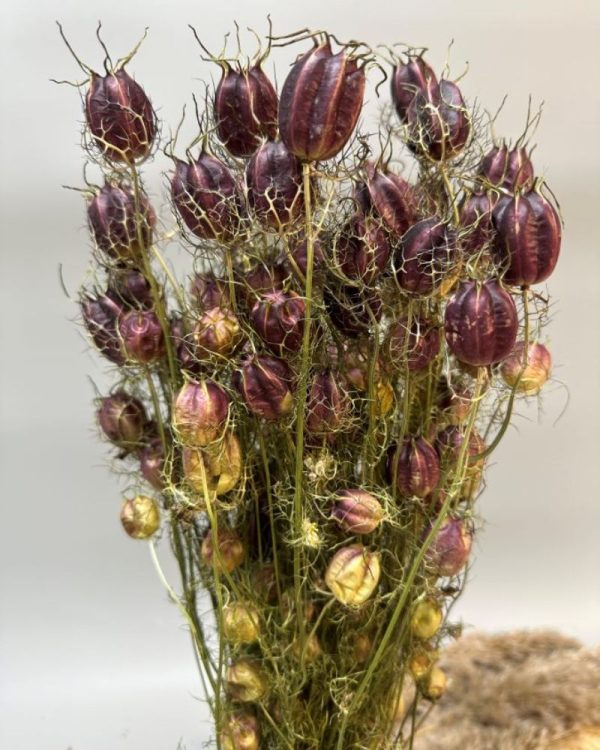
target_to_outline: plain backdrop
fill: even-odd
[[[95,4],[74,0],[54,2],[4,2],[1,12],[1,149],[0,194],[1,459],[2,535],[0,542],[0,746],[9,750],[175,750],[179,741],[196,750],[210,735],[186,630],[155,576],[146,544],[129,541],[117,523],[122,488],[108,470],[108,450],[97,439],[92,410],[93,389],[87,375],[102,389],[108,385],[102,363],[91,353],[74,321],[77,309],[59,284],[59,265],[71,295],[85,277],[89,248],[81,197],[60,187],[82,185],[82,156],[79,146],[81,106],[76,89],[50,84],[49,77],[76,79],[79,72],[59,38],[53,20],[60,18],[73,44],[87,62],[99,68],[102,56],[93,34],[99,17],[115,58],[128,51],[147,25],[151,33],[130,69],[148,91],[163,121],[173,126],[203,79],[217,72],[203,62],[186,24],[193,23],[210,48],[219,50],[224,33],[233,29],[233,19],[264,31],[268,11],[281,34],[307,26],[332,30],[342,38],[361,38],[372,44],[402,40],[430,48],[429,60],[439,69],[448,58],[455,76],[471,66],[461,85],[466,96],[494,110],[509,92],[497,131],[516,137],[522,129],[529,95],[545,103],[535,154],[536,172],[545,175],[560,201],[566,224],[562,256],[550,284],[554,316],[548,331],[556,372],[540,403],[524,409],[494,457],[480,509],[487,525],[478,537],[470,583],[457,611],[469,627],[493,630],[550,625],[592,644],[600,635],[599,336],[599,73],[600,4],[595,0],[506,0],[501,3],[466,0],[254,2],[184,2],[105,0]],[[150,169],[150,189],[159,204],[165,160]],[[172,261],[186,260],[173,249]]]

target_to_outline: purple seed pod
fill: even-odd
[[[102,354],[112,362],[118,365],[123,365],[125,361],[117,328],[119,318],[123,311],[123,307],[108,295],[102,295],[96,298],[84,296],[81,301],[81,307],[83,322],[95,345]]]
[[[387,471],[389,481],[395,484],[400,493],[423,498],[430,494],[437,486],[440,478],[440,464],[438,454],[432,445],[422,437],[409,438],[400,446],[392,446],[388,452]]]
[[[408,322],[405,318],[400,320],[391,328],[387,342],[387,348],[390,363],[393,367],[400,368],[407,367],[411,371],[419,371],[425,369],[438,355],[440,348],[440,339],[439,330],[430,320],[420,317],[412,319],[409,331]]]
[[[307,244],[306,240],[302,240],[293,246],[290,253],[294,263],[297,268],[290,262],[293,271],[297,273],[297,269],[301,272],[303,278],[306,276],[307,268]],[[321,243],[318,239],[313,241],[313,270],[315,271],[319,269],[324,265],[325,259]]]
[[[459,385],[458,387],[451,387],[447,379],[443,378],[438,384],[438,388],[437,401],[439,409],[443,412],[443,419],[450,422],[453,425],[459,425],[464,423],[468,418],[473,399],[473,395],[470,390]]]
[[[481,283],[470,281],[462,282],[458,290],[446,305],[444,326],[446,341],[450,350],[460,361],[470,365],[479,366],[489,365],[503,360],[511,351],[515,343],[518,330],[518,316],[515,303],[510,294],[504,290],[496,280],[492,279]]]
[[[342,378],[339,373],[331,370],[324,370],[316,373],[310,383],[307,401],[306,430],[313,435],[329,435],[341,429],[348,417],[351,404],[348,394],[342,386]]]
[[[305,313],[305,301],[294,292],[273,291],[265,294],[254,304],[250,315],[252,324],[256,332],[270,349],[276,354],[281,356],[286,352],[296,352],[300,349],[303,337]]]
[[[132,79],[122,67],[121,69],[103,76],[92,73],[85,106],[87,124],[99,148],[109,161],[130,163],[147,156],[150,152],[156,132],[156,117],[150,102],[141,86]]]
[[[494,207],[498,199],[498,193],[491,191],[470,193],[461,204],[459,223],[461,243],[464,250],[468,255],[474,255],[486,247],[494,237],[494,230],[492,216]]]
[[[226,356],[233,353],[240,341],[241,331],[237,317],[228,308],[215,307],[204,312],[193,328],[192,339],[196,353],[199,359],[205,358],[213,354],[221,356]]]
[[[249,204],[263,224],[278,231],[297,220],[304,212],[304,200],[302,188],[303,181],[301,165],[297,158],[289,151],[284,143],[280,141],[269,140],[262,144],[248,163],[246,170],[246,181]]]
[[[416,222],[403,236],[396,261],[396,276],[399,286],[409,292],[420,294],[428,294],[454,269],[457,259],[456,232],[436,216]]]
[[[233,156],[240,157],[250,157],[257,149],[263,138],[275,139],[277,132],[277,120],[278,104],[276,92],[271,82],[258,63],[250,68],[235,70],[227,64],[223,67],[223,74],[215,92],[214,110],[218,136]]]
[[[182,386],[173,401],[172,420],[173,427],[180,440],[186,445],[200,447],[204,447],[217,440],[222,434],[229,411],[229,398],[221,386],[210,379],[200,381],[189,381]]]
[[[438,432],[435,441],[435,447],[441,457],[449,455],[453,461],[459,458],[464,440],[464,432],[463,428],[457,425],[451,425]],[[474,457],[484,452],[486,448],[484,441],[474,429],[470,432],[467,451],[467,457]]]
[[[121,448],[130,451],[138,446],[143,436],[147,418],[143,404],[138,399],[123,391],[118,391],[113,394],[101,399],[97,414],[98,423],[108,439]]]
[[[503,280],[510,285],[527,286],[545,281],[552,273],[559,257],[562,235],[560,218],[551,203],[536,190],[514,196],[502,195],[494,208],[493,220],[496,233],[493,248],[494,258],[505,269]]]
[[[178,364],[182,370],[196,377],[200,376],[204,370],[204,365],[202,361],[197,358],[194,349],[193,339],[192,335],[186,334],[184,322],[181,318],[175,317],[171,321],[170,325],[173,348]]]
[[[151,286],[145,276],[135,269],[121,268],[112,269],[109,276],[109,284],[107,295],[114,299],[118,304],[126,308],[149,309],[154,303]]]
[[[257,300],[261,298],[266,293],[283,289],[288,278],[289,274],[285,266],[282,262],[276,262],[268,263],[262,262],[257,264],[247,272],[243,274],[240,273],[239,284],[240,297],[244,298],[247,308],[251,310]]]
[[[176,160],[175,171],[171,179],[171,194],[175,208],[190,231],[198,237],[210,240],[229,241],[239,230],[242,217],[242,202],[241,195],[237,182],[225,164],[215,157],[203,150],[197,160],[187,162]]]
[[[399,117],[402,121],[406,120],[408,110],[417,93],[429,90],[437,91],[438,87],[436,75],[427,63],[419,56],[417,57],[410,57],[407,63],[401,63],[395,66],[391,80],[391,92],[393,102]]]
[[[165,345],[163,331],[157,315],[151,310],[125,312],[118,322],[118,329],[124,351],[127,359],[139,364],[149,364],[157,361],[164,355]]]
[[[356,342],[344,342],[343,357],[343,372],[345,379],[350,386],[360,392],[366,392],[369,387],[370,354],[369,347]],[[375,362],[375,374],[377,381],[381,381],[381,375],[383,368],[380,358]],[[330,356],[332,361],[336,362],[338,355],[337,348],[333,346],[333,350]]]
[[[441,526],[426,553],[425,559],[427,567],[441,577],[448,577],[457,575],[466,565],[470,554],[472,543],[472,534],[466,527],[462,520],[449,518]]]
[[[195,273],[189,287],[190,294],[195,308],[203,312],[215,307],[226,308],[231,305],[228,283],[225,279],[218,278],[211,272]]]
[[[494,146],[483,158],[478,171],[491,185],[513,191],[520,189],[529,190],[533,186],[534,176],[533,165],[524,147],[518,147],[511,149],[505,143],[500,146]]]
[[[241,395],[246,406],[252,413],[269,421],[274,421],[290,414],[294,406],[293,389],[293,375],[289,367],[284,361],[270,356],[260,355],[248,355],[243,359],[238,370],[233,373],[233,384]]]
[[[362,291],[352,286],[344,286],[334,289],[330,286],[326,286],[324,292],[324,303],[332,324],[346,335],[353,338],[357,337],[368,332],[373,325],[373,321],[379,322],[383,311],[383,305],[381,297],[377,290]]]
[[[140,471],[145,480],[156,490],[161,491],[165,488],[164,474],[166,458],[163,444],[161,438],[154,438],[140,451]]]
[[[373,532],[382,521],[384,513],[383,508],[378,500],[372,494],[360,489],[347,489],[338,493],[332,509],[332,516],[343,530],[353,534],[368,534]]]
[[[455,83],[442,79],[437,86],[431,86],[417,93],[410,105],[407,114],[407,118],[410,146],[416,153],[423,154],[436,161],[446,161],[457,155],[465,146],[471,133],[471,119],[459,88]]]
[[[322,161],[335,156],[345,145],[351,136],[361,111],[366,80],[364,68],[343,50],[334,55],[328,38],[323,44],[316,44],[294,64],[283,85],[279,110],[279,128],[282,140],[290,151],[303,161]]]
[[[342,272],[351,280],[360,280],[366,284],[371,284],[384,269],[390,257],[391,249],[387,235],[380,221],[372,217],[367,217],[361,214],[355,214],[342,230],[337,240],[334,253]]]
[[[377,168],[373,163],[369,162],[366,167],[366,179],[358,184],[355,192],[356,200],[362,211],[366,214],[372,213],[380,218],[388,231],[397,236],[403,235],[415,221],[417,214],[417,203],[413,187],[401,177],[389,171],[385,168]]]
[[[146,195],[140,193],[136,212],[136,200],[133,192],[127,184],[112,184],[107,182],[89,202],[87,206],[88,223],[94,240],[99,249],[111,258],[125,261],[138,260],[141,253],[151,246],[156,217],[155,213]]]

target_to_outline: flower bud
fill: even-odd
[[[229,641],[237,645],[248,644],[256,642],[260,636],[260,618],[258,610],[255,605],[248,601],[237,601],[226,605],[223,609],[222,625],[224,638]]]
[[[256,702],[263,698],[267,690],[267,682],[263,671],[260,667],[257,661],[247,658],[243,658],[236,661],[228,667],[225,678],[227,693],[232,700],[240,702]]]
[[[468,255],[474,255],[484,249],[492,241],[494,234],[494,230],[492,217],[494,207],[498,199],[498,194],[492,191],[470,193],[461,204],[459,221],[461,244]]]
[[[102,354],[114,364],[123,365],[125,361],[117,328],[118,320],[123,311],[122,306],[108,295],[102,295],[96,298],[84,296],[81,301],[81,307],[83,322],[95,345]]]
[[[282,140],[290,151],[303,161],[322,161],[333,157],[344,147],[355,128],[362,106],[366,79],[363,65],[359,66],[358,61],[343,50],[334,55],[328,38],[324,43],[315,46],[296,61],[287,77],[282,88],[279,112],[279,128]]]
[[[335,598],[343,604],[353,607],[359,606],[366,602],[376,589],[381,575],[380,560],[380,553],[368,551],[362,544],[355,544],[339,549],[331,560],[325,574],[325,583],[332,592]]]
[[[443,612],[437,603],[431,599],[426,599],[419,602],[414,609],[411,619],[411,631],[414,636],[422,640],[429,640],[437,633],[441,626],[443,619]]]
[[[534,395],[539,392],[550,376],[552,365],[552,360],[550,352],[543,344],[530,342],[527,348],[527,357],[525,357],[525,341],[518,341],[509,356],[502,362],[500,370],[503,379],[508,386],[527,395]]]
[[[242,216],[242,204],[241,195],[237,182],[225,164],[215,157],[203,150],[197,160],[185,162],[176,159],[175,171],[171,179],[171,193],[174,205],[181,218],[190,231],[199,238],[210,240],[229,241],[239,229]]]
[[[126,312],[120,319],[118,326],[119,333],[127,359],[139,364],[149,364],[157,361],[163,356],[165,348],[163,331],[157,315],[151,310]]]
[[[294,292],[275,291],[267,293],[254,304],[251,313],[251,322],[256,332],[270,349],[281,357],[286,352],[296,352],[300,349],[303,337],[305,313],[305,301]]]
[[[368,534],[373,532],[380,524],[384,514],[381,504],[372,494],[360,489],[348,489],[338,493],[332,511],[332,516],[344,531],[355,534]]]
[[[220,743],[222,750],[259,750],[260,746],[260,733],[257,719],[251,714],[239,711],[230,715],[227,719],[223,728],[220,733]]]
[[[389,232],[399,237],[404,234],[415,221],[417,212],[416,198],[412,186],[401,177],[389,171],[385,167],[381,168],[376,167],[372,162],[367,162],[365,180],[357,185],[356,192],[356,200],[362,211],[366,214],[372,214],[378,217]]]
[[[226,356],[232,353],[240,341],[241,333],[238,319],[228,308],[215,307],[204,312],[194,327],[192,338],[199,358],[204,358],[212,354]]]
[[[263,138],[275,138],[277,134],[277,118],[278,104],[276,92],[271,82],[263,71],[260,62],[246,69],[235,70],[227,63],[223,63],[223,74],[215,92],[214,111],[218,136],[231,154],[237,157],[249,157],[257,150]]]
[[[270,421],[279,419],[290,414],[294,406],[294,399],[292,393],[293,374],[285,362],[273,357],[262,355],[248,355],[243,361],[239,369],[234,372],[233,383],[241,395],[248,409],[254,414]]]
[[[341,385],[341,378],[339,373],[328,370],[323,370],[315,374],[310,385],[307,402],[306,430],[314,435],[326,435],[341,429],[348,417],[351,404],[347,393]]]
[[[211,272],[195,273],[190,284],[190,293],[194,306],[202,312],[215,308],[226,308],[230,306],[229,288],[226,280],[217,277]]]
[[[412,318],[409,332],[407,319],[401,320],[391,328],[387,342],[387,347],[390,364],[397,368],[407,367],[411,371],[420,371],[428,367],[431,362],[437,357],[440,347],[440,336],[439,331],[432,322],[424,318]]]
[[[160,523],[160,515],[158,505],[152,498],[143,495],[139,495],[131,499],[125,500],[123,503],[120,516],[123,527],[127,534],[133,538],[138,539],[148,539],[158,530]]]
[[[501,196],[495,206],[493,213],[493,221],[496,231],[493,248],[494,257],[504,271],[503,279],[506,283],[517,286],[527,286],[545,281],[552,273],[557,263],[560,251],[562,232],[560,219],[555,208],[540,192],[536,190],[513,196],[505,195]]]
[[[139,260],[140,253],[146,251],[151,245],[156,216],[145,194],[140,192],[137,206],[135,195],[127,184],[112,184],[107,182],[87,205],[88,222],[94,240],[99,249],[111,258],[124,261]]]
[[[248,163],[246,170],[246,180],[249,204],[257,216],[266,226],[279,231],[299,218],[304,212],[303,181],[300,163],[293,154],[289,152],[283,142],[270,140],[262,144]]]
[[[399,286],[406,291],[421,294],[428,294],[450,274],[456,265],[457,258],[456,235],[453,229],[436,217],[432,217],[418,222],[409,229],[402,238],[395,264],[396,268],[396,276]]]
[[[491,185],[513,191],[520,189],[530,190],[533,184],[534,176],[533,166],[525,148],[517,147],[511,149],[504,143],[500,146],[495,146],[484,156],[480,165],[479,172]]]
[[[337,240],[335,247],[335,259],[343,274],[351,280],[359,280],[366,284],[372,283],[385,268],[391,253],[391,248],[387,235],[378,219],[366,217],[360,214],[356,214],[343,229]]]
[[[222,526],[218,526],[217,533],[218,555],[214,553],[214,545],[213,533],[211,529],[208,530],[203,539],[201,547],[201,556],[204,564],[221,572],[225,571],[231,573],[244,562],[246,555],[246,551],[242,541],[236,532],[231,529]]]
[[[387,473],[390,482],[394,482],[399,492],[405,495],[421,497],[426,497],[437,487],[440,477],[440,464],[437,452],[429,442],[420,436],[406,440],[401,446],[392,446],[388,452]]]
[[[354,338],[367,333],[375,323],[381,319],[383,308],[381,296],[377,290],[371,290],[363,292],[356,287],[350,286],[333,287],[329,285],[324,289],[324,303],[332,323],[343,333],[348,336]]]
[[[165,488],[164,474],[166,457],[163,444],[161,438],[153,438],[142,450],[140,456],[140,471],[145,480],[156,490],[161,491]]]
[[[227,493],[237,485],[240,479],[242,470],[242,461],[241,448],[238,438],[232,433],[226,432],[222,439],[217,443],[203,449],[185,447],[182,454],[184,476],[189,486],[199,494],[204,495],[206,491],[213,493],[217,496]]]
[[[97,416],[100,427],[108,439],[116,445],[128,451],[136,448],[142,439],[147,419],[143,404],[136,398],[123,391],[118,391],[110,396],[101,399],[99,408],[97,412]]]
[[[440,528],[427,551],[425,558],[427,567],[439,577],[449,577],[457,575],[465,566],[468,560],[472,543],[472,535],[466,528],[464,522],[459,519],[448,518]]]
[[[141,86],[132,79],[122,67],[121,69],[102,76],[92,72],[90,86],[86,95],[86,120],[97,145],[109,161],[133,163],[136,159],[144,159],[150,152],[156,132],[156,117],[149,100]]]
[[[434,665],[432,668],[419,685],[424,697],[432,701],[436,701],[442,696],[445,691],[447,683],[447,678],[442,669]]]
[[[118,268],[112,270],[109,276],[109,287],[107,291],[107,295],[114,299],[118,304],[128,308],[143,309],[148,309],[152,307],[154,303],[151,285],[143,274],[134,269],[122,268]]]
[[[446,341],[450,350],[461,362],[478,366],[493,364],[506,358],[514,346],[518,329],[518,316],[513,298],[495,280],[491,279],[482,283],[471,281],[463,282],[446,306],[444,324]]]
[[[419,56],[410,56],[407,63],[400,63],[394,69],[391,82],[392,99],[399,117],[402,121],[406,120],[408,110],[417,93],[429,90],[437,91],[438,87],[436,75],[428,64]]]

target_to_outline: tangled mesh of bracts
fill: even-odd
[[[551,358],[542,336],[550,305],[543,286],[558,260],[562,225],[551,194],[532,168],[530,138],[539,116],[529,114],[524,132],[512,143],[495,139],[493,117],[468,106],[457,84],[428,67],[424,50],[401,46],[373,49],[317,30],[277,38],[270,32],[253,59],[211,55],[194,32],[204,57],[222,68],[220,82],[194,99],[199,132],[193,143],[181,145],[177,134],[161,142],[157,117],[143,88],[126,72],[135,51],[114,64],[97,30],[106,55],[101,75],[74,56],[84,73],[85,150],[104,183],[84,188],[96,283],[81,290],[80,307],[88,338],[114,369],[115,389],[99,399],[97,415],[102,434],[114,445],[130,491],[122,504],[121,521],[128,535],[148,540],[158,570],[188,624],[215,727],[216,745],[225,750],[263,748],[411,748],[430,706],[444,694],[446,678],[437,661],[441,641],[461,633],[449,615],[465,581],[485,463],[505,433],[518,397],[535,397],[550,376]],[[142,166],[161,149],[172,165],[168,173],[173,220],[160,219],[143,187]],[[375,133],[360,131],[367,78],[391,83],[391,104],[383,105]],[[270,51],[300,45],[279,95],[263,69]],[[178,280],[161,249],[175,234],[194,256],[188,279]],[[154,541],[168,537],[182,576],[178,586],[165,580]]]

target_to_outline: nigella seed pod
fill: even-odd
[[[219,525],[217,532],[217,538],[218,554],[215,554],[213,534],[210,528],[206,533],[203,539],[201,547],[201,556],[204,564],[222,573],[225,571],[230,574],[243,563],[246,557],[246,551],[243,543],[236,532],[231,529]]]
[[[400,63],[395,66],[391,80],[391,92],[393,102],[399,117],[402,121],[406,120],[408,110],[417,93],[429,90],[436,91],[438,87],[436,75],[428,64],[419,56],[409,58],[407,63]]]
[[[552,357],[547,347],[540,343],[530,342],[526,350],[524,341],[518,341],[511,353],[501,364],[500,372],[503,379],[509,387],[514,388],[519,392],[528,395],[534,395],[539,392],[550,376],[552,365]]]
[[[240,443],[236,435],[227,431],[219,442],[201,449],[189,447],[184,448],[182,454],[183,471],[186,482],[197,493],[204,496],[207,492],[219,496],[225,494],[234,488],[239,482],[242,471],[242,455]]]
[[[446,520],[440,528],[427,551],[425,558],[427,567],[439,577],[449,577],[457,575],[465,566],[468,560],[472,544],[472,535],[462,520],[450,518]]]
[[[357,185],[356,192],[356,200],[362,211],[366,214],[372,214],[379,217],[388,231],[397,236],[403,235],[415,221],[417,210],[416,200],[413,187],[401,177],[389,171],[385,168],[379,168],[369,161],[366,167],[366,179]]]
[[[151,310],[133,311],[125,313],[120,319],[118,325],[118,330],[127,359],[139,364],[148,364],[158,361],[164,354],[165,345],[163,331],[157,315]]]
[[[467,460],[463,484],[460,489],[462,497],[469,498],[473,497],[481,485],[485,463],[485,458],[474,460],[476,456],[484,453],[486,446],[480,435],[474,429],[470,431],[466,452]],[[455,465],[461,455],[464,438],[464,429],[455,425],[451,425],[438,432],[435,442],[435,446],[443,464],[449,461]]]
[[[231,303],[229,292],[228,282],[224,279],[218,278],[211,272],[197,273],[192,278],[189,289],[192,300],[195,307],[202,312],[216,307],[225,308],[229,307]]]
[[[141,495],[135,497],[124,501],[122,507],[120,517],[122,525],[127,534],[133,538],[138,539],[148,539],[158,530],[160,523],[160,512],[157,504],[152,498]]]
[[[378,219],[357,213],[342,230],[336,242],[334,253],[337,262],[343,274],[351,280],[360,280],[365,284],[371,284],[384,269],[389,259],[391,252],[390,243],[381,223]]]
[[[256,150],[264,138],[274,139],[277,134],[277,117],[278,107],[277,94],[272,84],[258,63],[246,69],[235,70],[228,64],[223,64],[223,74],[215,92],[214,107],[217,134],[231,154],[237,157],[250,157]]]
[[[161,491],[165,488],[164,472],[166,459],[165,451],[163,443],[160,438],[153,438],[142,450],[140,454],[140,471],[145,480],[156,490]]]
[[[190,231],[198,237],[210,240],[229,241],[239,229],[242,217],[242,203],[240,191],[237,182],[225,164],[215,157],[203,150],[197,160],[185,162],[177,159],[174,173],[171,179],[171,194],[176,211]]]
[[[292,68],[283,85],[279,110],[279,129],[282,140],[290,151],[303,161],[320,161],[328,159],[339,153],[352,135],[362,108],[366,80],[364,66],[360,66],[357,60],[342,50],[334,55],[328,38],[323,44],[317,45],[299,58]]]
[[[230,604],[224,606],[223,611],[222,624],[224,637],[229,641],[238,645],[254,643],[259,639],[261,630],[260,621],[260,616],[257,608],[251,601],[235,601]]]
[[[426,368],[438,355],[440,348],[440,334],[438,328],[428,319],[417,317],[412,319],[410,329],[406,319],[401,320],[391,328],[387,341],[387,348],[390,364],[396,368],[408,367],[409,371],[420,371]]]
[[[86,295],[81,299],[81,307],[83,322],[95,345],[102,354],[114,364],[123,365],[125,361],[118,332],[118,321],[123,311],[123,307],[110,296],[104,295],[94,298]]]
[[[124,261],[139,260],[140,254],[152,245],[153,231],[157,219],[146,195],[140,191],[136,204],[136,196],[127,184],[114,184],[107,182],[87,205],[88,224],[97,247],[109,257]]]
[[[344,286],[335,288],[328,284],[324,291],[324,303],[332,323],[342,332],[346,335],[353,338],[368,332],[371,327],[380,320],[383,310],[382,298],[377,290],[362,291],[353,286]]]
[[[112,269],[109,278],[109,287],[106,293],[124,307],[140,309],[149,309],[154,303],[151,286],[145,276],[135,269],[122,268]]]
[[[97,417],[99,425],[108,439],[116,445],[125,450],[130,451],[138,446],[143,436],[147,418],[143,404],[138,399],[123,391],[118,391],[110,396],[103,398],[97,411]]]
[[[368,534],[373,532],[382,521],[384,513],[381,504],[372,494],[360,489],[348,489],[338,493],[332,509],[332,516],[343,530],[353,534]]]
[[[246,658],[242,658],[237,660],[228,667],[225,678],[227,692],[232,700],[245,703],[259,701],[265,694],[267,690],[267,683],[265,675],[258,662],[254,660]]]
[[[273,357],[262,355],[248,355],[242,362],[238,370],[234,372],[233,383],[241,395],[247,407],[252,413],[269,421],[277,420],[290,414],[294,405],[294,400],[292,392],[293,384],[293,375],[290,369],[284,361]]]
[[[294,245],[291,251],[290,265],[293,271],[298,275],[298,270],[301,275],[301,280],[305,279],[307,271],[308,253],[308,249],[306,239]],[[313,271],[317,271],[325,264],[325,258],[320,240],[313,240]]]
[[[516,147],[510,150],[504,142],[501,146],[494,146],[483,158],[479,168],[480,175],[486,179],[491,185],[513,191],[520,189],[528,190],[532,187],[534,179],[534,170],[530,159],[524,147]]]
[[[281,357],[285,352],[297,352],[300,348],[303,336],[305,315],[305,301],[294,292],[273,291],[266,293],[254,304],[250,316],[252,325],[257,333],[269,348]]]
[[[198,359],[194,350],[193,338],[191,334],[186,334],[185,325],[183,319],[173,316],[170,327],[173,348],[178,364],[182,370],[197,378],[201,376],[204,371],[204,367],[203,362]]]
[[[381,574],[380,553],[367,550],[362,544],[355,544],[341,548],[337,551],[331,560],[325,574],[325,583],[339,602],[351,607],[358,607],[368,600],[377,588]]]
[[[228,717],[220,734],[220,743],[222,750],[259,750],[260,746],[260,733],[258,721],[252,714],[241,711],[237,711]]]
[[[238,320],[232,311],[227,308],[216,307],[206,311],[197,322],[192,333],[192,339],[197,355],[201,359],[211,355],[227,356],[234,351],[241,338],[241,332]]]
[[[323,370],[315,374],[309,387],[307,402],[306,430],[314,435],[329,435],[343,428],[348,418],[351,404],[348,394],[341,385],[341,378],[340,374],[331,370]]]
[[[457,260],[456,232],[436,216],[416,222],[403,236],[395,262],[396,268],[396,276],[399,286],[406,291],[421,294],[429,294],[455,267]]]
[[[422,437],[409,438],[400,446],[392,446],[388,452],[387,471],[389,481],[395,484],[400,493],[411,496],[426,497],[437,487],[440,477],[440,464],[438,454],[432,445]]]
[[[512,196],[504,195],[498,200],[493,213],[493,221],[496,232],[493,248],[494,257],[504,271],[503,279],[508,285],[527,286],[545,281],[552,273],[559,257],[562,231],[560,219],[554,207],[542,194],[534,190],[529,192]]]
[[[419,686],[425,698],[431,701],[436,701],[440,699],[445,692],[447,683],[447,677],[443,670],[436,665],[435,664],[419,684]]]
[[[438,405],[443,413],[443,418],[447,420],[451,425],[459,425],[465,422],[469,415],[473,398],[472,392],[463,387],[451,387],[447,380],[443,379],[439,384],[438,391]]]
[[[240,274],[239,283],[239,290],[246,303],[247,308],[251,310],[255,303],[265,294],[273,291],[282,290],[289,275],[283,263],[279,262],[269,264],[265,263],[259,263],[253,267],[246,273]]]
[[[420,643],[411,656],[409,663],[409,670],[415,680],[422,680],[430,671],[439,657],[439,651],[426,643]]]
[[[491,191],[485,192],[476,192],[469,194],[461,204],[459,222],[461,243],[467,254],[473,255],[485,248],[492,241],[494,234],[494,230],[492,217],[494,207],[498,199],[498,193]]]
[[[369,383],[370,353],[368,347],[362,345],[358,343],[353,342],[349,344],[345,344],[343,354],[343,370],[345,379],[350,386],[358,391],[363,392],[368,391]],[[380,360],[375,361],[375,374],[378,380],[381,376],[382,365]],[[332,357],[336,356],[337,352],[333,351]]]
[[[515,343],[518,329],[518,317],[515,303],[510,294],[503,289],[497,281],[492,279],[481,283],[470,281],[464,281],[446,306],[444,324],[446,341],[450,350],[460,361],[470,365],[479,366],[489,365],[503,360],[511,351]]]
[[[143,159],[150,153],[156,132],[156,117],[150,102],[142,87],[122,68],[102,76],[92,72],[85,105],[87,124],[99,148],[109,161],[131,163],[138,159]]]
[[[174,399],[172,413],[172,419],[173,429],[182,443],[192,446],[205,446],[218,439],[222,434],[229,411],[229,398],[221,386],[211,380],[190,381],[183,385]]]
[[[431,599],[426,599],[418,602],[414,610],[411,619],[411,631],[413,635],[422,640],[429,640],[437,633],[441,626],[443,619],[443,612],[435,600]]]

